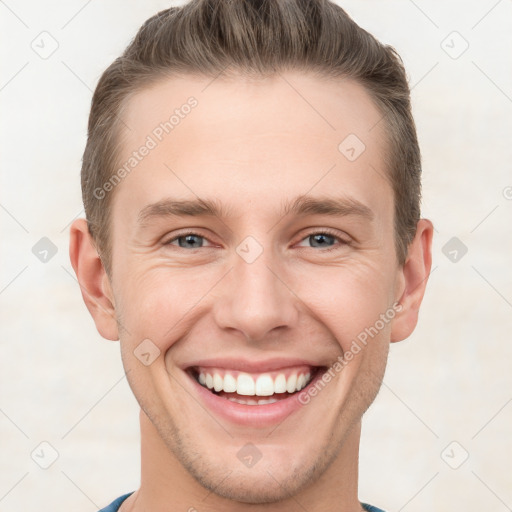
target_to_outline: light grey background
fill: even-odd
[[[349,0],[340,2],[360,25],[397,48],[410,75],[414,109],[423,154],[424,190],[423,215],[435,222],[434,266],[417,329],[410,339],[393,346],[383,388],[364,420],[360,465],[360,498],[391,511],[512,511],[512,375],[511,369],[512,287],[512,0],[426,2],[422,0]],[[68,225],[82,213],[79,176],[90,98],[100,73],[124,48],[144,19],[170,4],[163,1],[82,0],[51,2],[0,0],[1,68],[0,80],[1,144],[0,222],[2,236],[0,282],[0,512],[52,510],[94,512],[119,495],[137,489],[140,475],[138,408],[123,374],[118,344],[101,339],[83,303],[68,257]],[[45,264],[31,250],[42,237],[48,237],[58,250]],[[51,463],[54,449],[59,456],[46,471],[39,466]],[[462,257],[461,244],[468,248]],[[58,43],[55,53],[46,55]]]

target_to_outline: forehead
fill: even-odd
[[[349,79],[329,80],[297,72],[290,72],[263,79],[186,77],[162,80],[132,96],[129,100],[123,113],[123,120],[126,125],[121,137],[121,167],[136,155],[138,159],[116,192],[120,197],[129,194],[134,216],[149,202],[167,195],[184,198],[213,196],[223,203],[229,203],[231,212],[242,211],[249,204],[265,199],[265,205],[281,205],[284,194],[293,197],[305,194],[310,190],[324,195],[334,191],[384,209],[392,194],[386,178],[384,153],[386,148],[381,114],[364,88]],[[139,150],[145,146],[149,148],[141,158]],[[382,197],[382,188],[386,188],[389,197]]]
[[[171,120],[173,138],[180,143],[180,135],[187,136],[187,128],[192,124],[196,136],[201,136],[205,142],[224,138],[226,131],[236,132],[240,137],[267,134],[278,129],[281,133],[306,134],[313,137],[326,138],[326,143],[331,143],[331,139],[338,140],[349,129],[364,142],[372,142],[382,136],[380,122],[382,116],[367,91],[359,84],[349,78],[328,79],[295,71],[264,78],[249,78],[240,76],[209,78],[197,76],[188,76],[172,79],[163,79],[140,91],[129,98],[122,116],[125,123],[124,140],[129,143],[137,143],[137,137],[152,133],[159,125]],[[198,104],[190,110],[186,105],[192,101]],[[211,132],[211,128],[223,128],[222,132]],[[192,120],[185,123],[180,122],[188,117]],[[175,112],[175,119],[170,119]]]

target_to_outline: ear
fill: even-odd
[[[432,253],[431,249],[433,233],[433,226],[430,220],[424,219],[419,219],[415,236],[409,247],[407,258],[400,272],[399,279],[398,302],[403,306],[394,319],[391,332],[391,343],[403,340],[410,336],[417,325],[419,310],[424,294],[431,268],[432,260]]]
[[[97,329],[101,336],[109,340],[115,341],[119,339],[115,310],[115,305],[111,285],[88,229],[87,221],[83,219],[76,219],[70,227],[70,240],[69,253],[72,266],[78,279],[83,299],[95,323]]]

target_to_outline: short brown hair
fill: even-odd
[[[405,262],[408,246],[414,237],[420,215],[421,175],[421,158],[410,102],[410,92],[402,61],[394,49],[381,43],[355,23],[341,7],[328,0],[193,0],[183,6],[169,8],[148,19],[121,56],[104,71],[94,92],[88,126],[88,138],[84,154],[81,175],[83,201],[89,229],[108,274],[111,270],[111,244],[109,232],[112,192],[99,199],[94,192],[111,178],[118,164],[119,136],[122,109],[132,95],[151,83],[162,78],[187,74],[214,77],[230,69],[239,74],[265,77],[286,70],[312,71],[326,78],[350,78],[362,85],[370,94],[381,114],[387,138],[386,165],[394,194],[395,244],[399,265]]]

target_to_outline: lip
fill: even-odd
[[[186,364],[180,368],[185,371],[193,367],[223,368],[227,370],[232,370],[250,373],[264,373],[293,367],[306,366],[314,367],[325,366],[321,363],[308,361],[304,359],[276,358],[258,361],[254,360],[227,358],[218,358],[214,359],[206,359],[193,361]]]
[[[270,404],[256,405],[251,405],[239,404],[218,396],[207,389],[197,382],[191,371],[184,371],[193,388],[193,393],[199,396],[200,401],[216,416],[230,423],[241,426],[258,428],[274,426],[282,422],[289,416],[303,409],[310,409],[306,407],[298,400],[299,395],[305,391],[317,381],[321,378],[326,368],[322,366],[319,368],[311,382],[304,388],[289,397]],[[215,364],[219,365],[220,360],[215,360]]]

